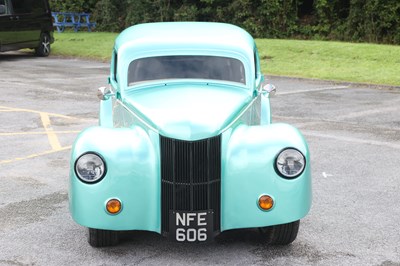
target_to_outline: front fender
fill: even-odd
[[[70,209],[73,219],[78,223],[84,226],[101,229],[122,230],[144,230],[160,232],[160,188],[159,157],[157,147],[159,140],[157,135],[151,131],[147,132],[140,127],[126,128],[116,128],[92,127],[82,132],[78,137],[73,146],[71,161],[69,199]],[[77,178],[74,169],[74,165],[77,158],[87,152],[94,152],[100,154],[106,163],[107,171],[106,175],[100,182],[93,184],[85,184]],[[117,215],[111,215],[106,212],[105,207],[106,200],[116,198],[121,199],[123,210]]]
[[[224,133],[224,146],[226,151],[223,159],[221,202],[221,231],[230,229],[243,228],[261,227],[291,222],[303,218],[308,212],[311,206],[311,177],[309,152],[306,141],[297,129],[287,124],[273,124],[262,126],[251,126],[241,125],[234,129]],[[304,172],[297,178],[290,180],[279,177],[274,168],[275,160],[280,151],[289,147],[295,148],[303,153],[306,159],[306,166]],[[267,194],[273,197],[275,201],[275,207],[269,211],[263,211],[258,206],[258,199],[262,194]]]

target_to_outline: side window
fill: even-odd
[[[255,79],[259,78],[258,77],[257,75],[261,72],[260,65],[260,61],[259,54],[257,48],[258,47],[254,47],[254,63],[255,75]]]
[[[255,50],[254,52],[254,65],[255,75],[255,79],[257,79],[257,71],[258,73],[257,64],[257,56]]]
[[[114,50],[114,70],[113,77],[114,75],[114,79],[118,84],[117,76],[117,72],[118,74],[117,69],[118,57],[116,52]]]
[[[32,11],[32,5],[34,0],[11,0],[14,14],[22,14],[31,13]]]

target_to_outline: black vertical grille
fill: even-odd
[[[185,141],[168,138],[160,136],[161,162],[161,175],[162,189],[161,193],[162,203],[162,233],[168,233],[169,229],[169,210],[182,211],[214,210],[214,231],[220,231],[220,195],[221,165],[221,136],[195,141]]]

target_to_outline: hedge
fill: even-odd
[[[87,1],[81,0],[62,1],[58,0],[49,0],[53,11],[91,12],[97,23],[97,30],[104,31],[118,32],[131,25],[145,22],[168,21],[217,21],[235,24],[244,28],[257,38],[287,38],[308,39],[339,40],[357,42],[366,42],[400,44],[400,0],[280,0],[185,0],[181,1],[165,0],[91,0]]]

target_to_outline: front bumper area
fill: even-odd
[[[127,129],[116,129],[95,127],[82,132],[75,143],[72,153],[69,196],[71,213],[74,220],[81,225],[92,228],[112,230],[143,230],[162,233],[162,215],[160,145],[159,135],[151,131],[146,131],[139,127]],[[277,154],[284,148],[293,147],[301,151],[309,162],[309,154],[307,146],[301,134],[293,127],[283,124],[273,124],[266,126],[248,126],[242,125],[222,133],[221,144],[220,231],[243,228],[261,227],[291,222],[303,218],[308,212],[311,206],[311,176],[309,163],[303,173],[294,180],[283,179],[274,171],[274,164]],[[74,161],[81,154],[89,151],[100,153],[107,163],[107,174],[101,182],[92,185],[83,183],[76,177],[73,168]],[[119,198],[122,203],[122,211],[116,215],[108,214],[104,206],[109,198]],[[274,208],[269,211],[263,211],[258,206],[258,198],[265,194],[272,196],[275,202]]]

